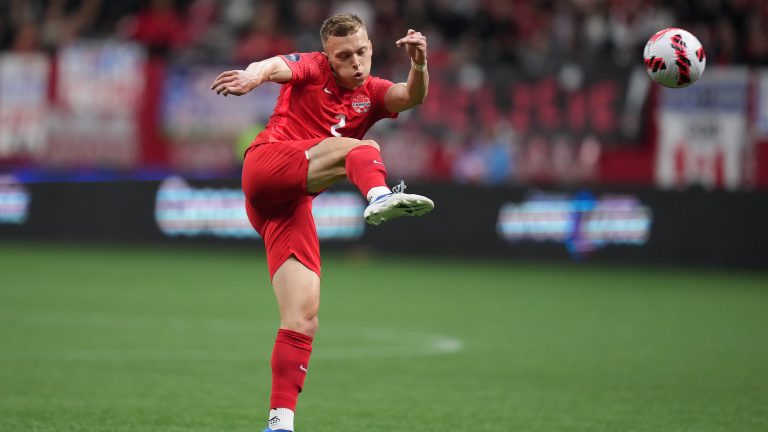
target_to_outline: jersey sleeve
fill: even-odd
[[[320,77],[322,68],[323,61],[327,61],[321,52],[312,52],[310,53],[293,53],[280,56],[292,71],[292,77],[290,82],[297,84],[309,82],[314,78]]]
[[[399,113],[393,113],[386,110],[385,105],[385,96],[390,87],[391,87],[395,84],[388,80],[376,77],[371,77],[370,92],[369,94],[373,104],[376,108],[376,114],[379,119],[388,118],[397,118]]]

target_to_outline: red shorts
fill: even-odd
[[[242,175],[242,185],[246,200],[246,211],[251,224],[264,239],[270,276],[273,277],[275,272],[289,257],[294,256],[303,264],[319,276],[321,265],[318,237],[312,213],[312,196],[307,191],[308,162],[305,151],[322,141],[324,137],[310,140],[274,142],[253,145],[246,151]]]

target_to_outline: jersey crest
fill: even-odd
[[[371,104],[370,98],[363,94],[358,94],[352,98],[351,104],[354,111],[358,113],[366,113],[370,110]]]

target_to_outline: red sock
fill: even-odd
[[[368,191],[374,187],[381,186],[386,187],[386,168],[383,163],[380,152],[374,147],[367,145],[361,145],[351,150],[347,155],[346,160],[346,170],[348,179],[359,189],[363,196],[367,196]]]
[[[272,355],[271,363],[272,371],[272,378],[271,408],[287,408],[295,411],[298,395],[302,390],[311,353],[313,337],[285,329],[279,329]]]

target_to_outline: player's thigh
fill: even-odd
[[[372,140],[359,140],[351,138],[333,137],[324,140],[312,147],[306,152],[309,159],[309,165],[307,177],[307,188],[308,192],[313,193],[320,192],[346,176],[346,170],[345,163],[347,155],[351,150],[359,146],[364,145],[372,146],[379,150],[378,144]]]
[[[270,277],[274,278],[277,271],[289,258],[293,257],[319,276],[321,272],[321,263],[319,242],[312,212],[312,197],[308,195],[298,199],[278,204],[268,205],[246,201],[246,212],[252,225],[263,238],[267,256],[267,260]]]
[[[309,165],[304,151],[282,143],[269,143],[249,149],[245,157],[242,174],[242,187],[247,200],[265,206],[269,206],[296,199],[306,195],[306,173]]]

